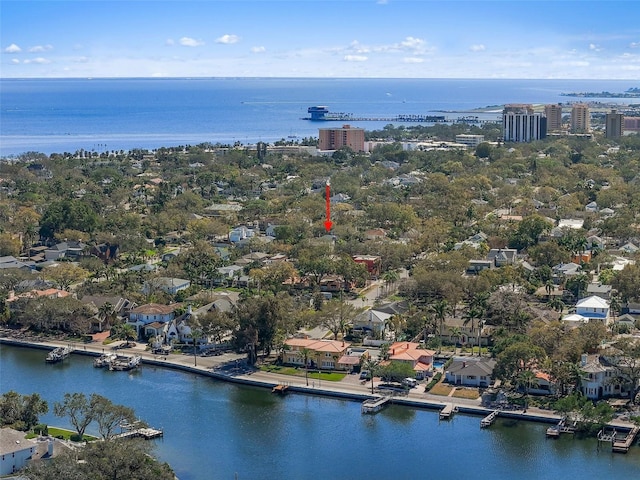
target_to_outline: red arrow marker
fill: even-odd
[[[331,230],[333,223],[330,219],[330,186],[328,182],[326,185],[326,220],[324,223],[325,228],[328,233]]]

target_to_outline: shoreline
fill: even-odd
[[[376,396],[371,394],[370,384],[349,384],[325,381],[325,386],[314,380],[307,386],[305,377],[295,377],[259,371],[252,368],[240,367],[238,361],[216,362],[220,357],[197,357],[198,365],[193,365],[194,357],[189,355],[169,356],[155,355],[144,350],[132,348],[122,352],[142,355],[142,364],[178,370],[188,373],[209,377],[220,381],[253,387],[273,389],[276,385],[286,385],[288,392],[299,394],[323,396],[361,402]],[[405,397],[393,396],[390,403],[398,405],[438,412],[447,405],[452,405],[460,413],[483,417],[488,415],[495,410],[481,406],[479,398],[475,400],[442,396],[421,392],[410,391]],[[74,347],[73,354],[95,357],[102,355],[106,350],[102,344],[25,339],[18,339],[1,336],[0,345],[6,345],[44,350],[51,350],[56,347],[70,345]],[[549,410],[544,410],[530,406],[526,411],[520,410],[500,411],[499,417],[548,424],[557,424],[563,417]],[[635,426],[631,423],[615,419],[606,425],[621,430],[630,430]]]

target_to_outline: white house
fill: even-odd
[[[592,355],[582,354],[580,369],[582,373],[581,390],[586,397],[593,400],[597,400],[604,397],[615,396],[625,396],[626,394],[624,385],[620,382],[614,381],[617,376],[616,367],[609,365],[598,355]]]
[[[2,428],[0,431],[0,476],[9,475],[25,467],[36,452],[37,446],[37,442],[31,439],[25,439],[25,432],[21,432],[10,428]]]
[[[481,358],[456,358],[449,366],[445,372],[445,378],[447,382],[456,385],[461,385],[477,387],[489,387],[493,382],[492,378],[493,370],[496,364],[495,359]]]
[[[172,295],[176,294],[179,291],[184,290],[190,287],[190,280],[170,277],[158,277],[145,282],[143,289],[143,293],[148,294],[156,289]]]
[[[602,322],[607,326],[610,322],[610,309],[608,301],[596,295],[590,296],[579,300],[576,304],[576,314],[581,316],[587,319],[587,321],[598,321]]]
[[[394,315],[391,314],[370,309],[361,313],[354,318],[352,322],[354,328],[357,329],[367,330],[373,333],[380,335],[382,334],[385,328],[387,320]]]
[[[229,234],[229,241],[232,243],[240,243],[246,240],[255,236],[255,230],[251,229],[244,226],[240,226],[233,229]]]
[[[152,303],[150,304],[143,305],[129,311],[129,317],[127,321],[130,325],[134,326],[139,335],[141,327],[143,327],[154,322],[162,324],[172,321],[175,317],[175,311],[180,305],[176,304],[166,305]]]

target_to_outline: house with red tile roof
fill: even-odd
[[[422,379],[428,376],[433,369],[433,360],[435,352],[431,350],[420,349],[420,344],[412,342],[394,342],[389,348],[388,353],[390,362],[403,362],[411,365],[415,373],[416,379]]]
[[[307,358],[307,367],[312,368],[326,370],[348,370],[354,366],[347,361],[340,361],[346,356],[351,345],[349,342],[330,340],[325,340],[302,338],[291,338],[284,342],[288,350],[285,351],[283,361],[288,364],[295,365],[304,366],[304,355],[302,354],[303,348],[309,350],[309,354]]]

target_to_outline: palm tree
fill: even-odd
[[[535,373],[530,370],[522,370],[518,375],[516,379],[517,385],[520,387],[524,387],[525,393],[525,410],[528,403],[529,390],[532,386],[537,384],[538,381]]]
[[[460,338],[462,335],[462,331],[460,327],[456,326],[449,328],[450,339],[451,338],[456,338],[456,345],[462,342],[460,342]]]
[[[380,366],[380,362],[378,359],[374,359],[370,356],[363,361],[362,366],[364,370],[368,371],[371,377],[371,393],[374,394],[374,377],[378,372]]]
[[[313,351],[308,348],[304,347],[300,349],[300,353],[303,358],[305,369],[305,374],[306,386],[309,386],[308,377],[308,364],[309,358]]]
[[[192,328],[191,331],[191,336],[193,343],[194,362],[194,366],[197,366],[197,360],[198,342],[200,339],[204,337],[204,335],[201,329]]]
[[[611,313],[613,318],[613,322],[615,323],[616,316],[620,311],[622,307],[622,303],[617,295],[612,295],[614,296],[611,296],[609,305]]]
[[[463,320],[463,325],[466,326],[471,322],[471,330],[472,332],[476,330],[476,325],[479,325],[479,320],[483,317],[484,313],[480,308],[476,307],[469,307],[463,316],[464,322]],[[472,344],[472,356],[473,354],[474,347]],[[478,346],[479,344],[479,337],[478,339]],[[479,330],[478,332],[478,338],[479,336]],[[480,352],[480,346],[479,348],[479,354]]]
[[[389,290],[391,285],[395,284],[399,278],[399,275],[397,271],[393,270],[388,270],[390,271],[385,272],[382,277],[385,283],[386,294],[389,295]]]
[[[446,315],[450,312],[450,308],[449,304],[446,299],[443,299],[438,301],[431,305],[429,309],[433,313],[439,324],[439,346],[438,353],[442,352],[441,351],[442,342],[443,326]]]

